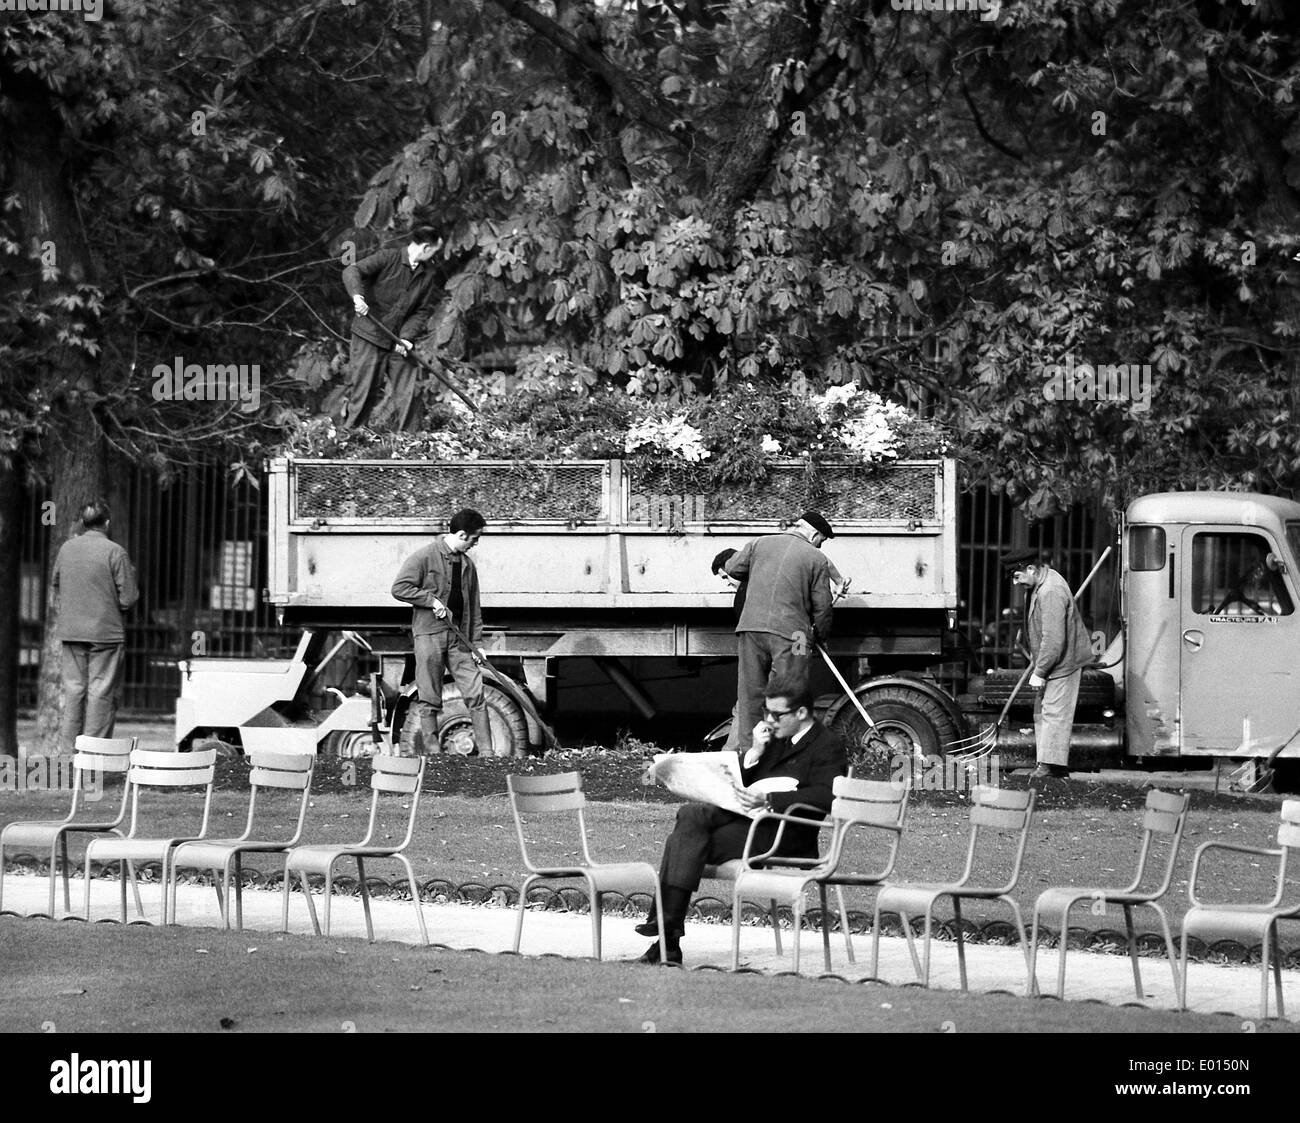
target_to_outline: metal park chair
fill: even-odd
[[[608,892],[628,893],[649,890],[654,894],[657,916],[663,916],[658,872],[646,862],[598,863],[591,858],[584,816],[586,801],[580,772],[566,774],[528,777],[507,774],[507,786],[524,864],[529,872],[521,887],[513,951],[519,952],[528,892],[540,880],[581,879],[586,883],[591,912],[593,956],[601,959],[602,895]],[[536,862],[528,842],[529,825],[537,815],[571,814],[575,816],[581,859],[557,865],[543,865]],[[661,960],[668,960],[662,922],[659,937]]]
[[[425,758],[400,757],[379,753],[371,758],[373,771],[371,781],[372,795],[368,829],[358,844],[313,844],[297,846],[287,852],[283,891],[282,931],[288,931],[290,891],[293,872],[299,874],[314,931],[319,936],[321,930],[307,877],[310,872],[324,875],[324,934],[329,935],[333,889],[333,865],[342,858],[356,859],[368,939],[373,943],[374,935],[365,865],[367,859],[393,859],[401,863],[406,872],[423,945],[429,942],[418,889],[410,862],[403,852],[409,845],[413,836],[425,767]],[[374,841],[379,821],[380,800],[383,795],[410,799],[405,836],[396,844],[378,844]]]
[[[22,846],[48,849],[50,857],[48,915],[55,919],[57,877],[61,865],[63,879],[65,910],[71,912],[69,876],[70,870],[67,847],[68,835],[73,833],[110,834],[118,835],[127,810],[130,785],[123,782],[121,800],[115,818],[105,821],[77,820],[78,813],[83,810],[85,801],[84,775],[126,774],[130,755],[137,747],[137,738],[101,738],[79,735],[75,741],[72,763],[74,778],[71,808],[62,820],[14,821],[0,830],[0,908],[3,901],[3,853],[5,848]],[[142,911],[134,869],[132,864],[128,869],[138,911]]]
[[[800,962],[800,930],[806,890],[815,884],[820,895],[822,940],[826,971],[831,970],[828,886],[836,887],[842,929],[850,963],[855,960],[841,886],[878,886],[891,874],[896,861],[910,789],[902,784],[837,777],[832,785],[834,798],[829,819],[814,820],[787,813],[764,812],[755,819],[735,881],[733,895],[733,939],[732,970],[738,970],[742,900],[747,897],[770,900],[774,919],[777,902],[782,900],[794,910],[793,970],[798,973]],[[755,830],[763,820],[779,820],[777,844],[786,823],[816,827],[831,826],[831,832],[825,852],[816,858],[792,858],[771,855],[750,856]],[[888,836],[888,850],[883,865],[873,873],[860,874],[840,870],[845,840],[855,825],[880,830]]]
[[[1036,794],[1032,788],[1024,791],[978,787],[972,789],[971,832],[964,872],[955,883],[886,883],[878,893],[873,924],[871,975],[877,975],[881,912],[892,909],[899,913],[914,968],[924,987],[929,985],[930,961],[934,905],[942,897],[950,897],[953,903],[961,989],[967,991],[967,977],[960,901],[967,899],[1003,901],[1013,912],[1028,970],[1029,950],[1019,906],[1009,895],[1017,885],[1029,831]],[[997,886],[975,885],[972,881],[974,863],[981,831],[991,831],[1018,836],[1014,857],[1006,883]],[[912,913],[922,913],[924,917],[924,967],[917,959],[914,940],[908,917]]]
[[[1132,912],[1135,907],[1146,906],[1154,910],[1159,917],[1177,994],[1179,985],[1177,961],[1166,915],[1158,901],[1169,889],[1179,852],[1191,797],[1153,790],[1147,794],[1142,839],[1135,876],[1130,884],[1121,888],[1051,887],[1041,892],[1035,904],[1030,945],[1028,994],[1038,994],[1036,965],[1040,916],[1058,917],[1060,934],[1057,997],[1064,997],[1069,912],[1076,904],[1086,901],[1122,907],[1126,923],[1127,939],[1137,999],[1143,999],[1143,994]],[[1154,843],[1163,838],[1168,847],[1163,876],[1157,884],[1145,890],[1140,887],[1150,874],[1149,866],[1153,866]]]
[[[1278,1018],[1285,1018],[1277,928],[1279,920],[1300,920],[1300,900],[1284,905],[1289,856],[1292,850],[1300,850],[1300,800],[1287,800],[1282,805],[1276,848],[1259,848],[1224,842],[1207,842],[1198,847],[1194,857],[1189,891],[1192,907],[1183,919],[1180,964],[1179,1009],[1186,1009],[1189,937],[1211,935],[1218,939],[1260,940],[1262,952],[1260,1018],[1268,1018],[1268,976],[1271,963],[1275,982]],[[1211,849],[1277,859],[1276,891],[1269,901],[1257,903],[1204,904],[1197,896],[1202,857]]]
[[[186,753],[137,749],[130,754],[127,778],[130,789],[131,821],[128,833],[121,837],[103,837],[90,840],[85,857],[85,918],[90,919],[91,863],[96,859],[105,863],[119,861],[121,884],[120,922],[126,922],[126,884],[128,863],[158,861],[162,864],[160,880],[163,888],[162,923],[168,922],[167,880],[169,860],[173,850],[180,843],[205,838],[208,829],[217,750],[212,749]],[[169,837],[151,837],[143,834],[140,815],[141,793],[150,789],[165,790],[185,787],[205,789],[201,825],[196,833]],[[137,895],[137,910],[144,915]]]
[[[195,841],[180,844],[173,853],[169,886],[173,920],[176,915],[176,899],[180,868],[211,869],[216,877],[214,884],[224,926],[230,928],[229,905],[233,872],[236,928],[242,929],[242,857],[246,854],[283,854],[296,846],[302,836],[316,757],[312,754],[291,754],[262,750],[250,750],[247,755],[251,765],[248,813],[244,831],[238,838]],[[259,793],[265,789],[297,791],[300,795],[296,828],[292,837],[277,840],[257,839],[253,837]]]

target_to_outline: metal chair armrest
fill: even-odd
[[[764,811],[753,817],[741,858],[743,868],[752,868],[753,863],[767,860],[776,854],[779,849],[787,822],[813,827],[819,830],[827,824],[826,820],[815,821],[791,815],[787,812]],[[752,854],[751,850],[756,831],[760,823],[769,819],[779,820],[777,833],[770,849],[760,854]],[[790,806],[808,806],[800,804]],[[819,809],[810,807],[814,811]]]
[[[1196,892],[1202,857],[1211,850],[1222,850],[1237,853],[1259,856],[1280,857],[1284,851],[1276,849],[1246,846],[1242,844],[1214,841],[1209,841],[1198,846],[1193,859],[1191,874],[1189,880],[1189,898],[1193,906],[1202,906],[1206,903],[1197,898]],[[1283,887],[1279,886],[1275,901],[1280,901]]]

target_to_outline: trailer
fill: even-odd
[[[488,531],[476,552],[485,621],[484,649],[495,667],[515,680],[545,713],[558,707],[567,669],[618,692],[646,717],[659,709],[653,695],[681,683],[700,714],[725,714],[734,695],[735,634],[731,592],[710,571],[716,553],[787,526],[808,506],[817,505],[837,527],[824,551],[841,573],[854,579],[850,593],[837,605],[831,655],[880,705],[891,730],[933,752],[965,728],[957,703],[924,670],[950,651],[957,610],[956,535],[956,464],[951,460],[903,462],[872,469],[850,464],[779,464],[763,488],[718,496],[666,494],[639,478],[633,465],[619,460],[521,463],[495,461],[317,460],[285,458],[267,464],[270,538],[267,596],[283,623],[316,635],[347,629],[363,634],[380,668],[373,701],[392,740],[402,738],[413,679],[410,609],[390,596],[392,580],[404,560],[445,528],[450,512],[471,505],[488,518]],[[239,727],[208,708],[199,720],[199,696],[239,693],[217,686],[220,659],[189,662],[177,722],[178,743],[202,729]],[[487,683],[494,744],[514,756],[540,745],[539,728],[507,692]],[[467,722],[456,720],[458,694],[449,680],[444,699],[443,749],[466,744]],[[567,694],[592,696],[595,687]]]
[[[282,622],[313,638],[344,631],[363,637],[377,667],[366,699],[350,698],[330,726],[349,745],[381,733],[396,746],[416,751],[406,719],[414,689],[409,607],[390,596],[391,581],[405,559],[444,529],[451,512],[466,505],[482,511],[489,527],[477,551],[488,657],[548,714],[587,704],[603,688],[648,718],[662,709],[655,696],[682,686],[671,705],[717,720],[734,700],[735,635],[731,593],[710,571],[717,552],[782,529],[810,505],[822,510],[837,530],[824,552],[852,587],[836,609],[829,654],[878,729],[870,732],[853,702],[822,667],[819,713],[860,758],[884,739],[895,753],[918,758],[942,754],[1006,703],[1016,671],[977,678],[960,700],[938,683],[934,667],[958,657],[957,469],[951,458],[880,466],[779,464],[760,488],[709,496],[668,491],[622,460],[548,462],[282,459],[268,463],[269,598]],[[1201,766],[1216,759],[1300,761],[1300,699],[1292,687],[1300,650],[1300,503],[1246,493],[1188,492],[1148,495],[1132,502],[1117,526],[1121,626],[1085,677],[1070,755],[1075,766]],[[177,718],[178,742],[206,727],[243,725],[252,701],[233,706],[235,695],[297,697],[319,645],[272,669],[229,660],[191,660]],[[540,747],[540,729],[508,692],[486,683],[495,747],[515,756]],[[1005,764],[1033,757],[1032,695],[1025,692],[997,743]],[[452,682],[446,682],[440,751],[468,747],[468,716]],[[234,690],[221,675],[245,676]]]

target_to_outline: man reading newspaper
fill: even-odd
[[[806,805],[795,813],[812,819],[825,815],[831,807],[833,779],[847,771],[842,740],[814,719],[810,690],[805,679],[773,676],[765,689],[763,719],[753,728],[753,745],[737,752],[740,783],[733,786],[734,809],[694,801],[679,808],[674,829],[665,843],[660,870],[663,916],[656,916],[653,910],[636,932],[656,938],[663,923],[668,963],[681,964],[685,915],[706,866],[742,857],[754,814],[764,811],[783,812],[795,804]],[[778,853],[785,856],[811,857],[817,854],[817,829],[786,823]],[[756,853],[772,849],[780,820],[759,816],[754,843]],[[661,962],[657,940],[640,959],[648,964]],[[794,781],[786,791],[772,790],[782,778]]]

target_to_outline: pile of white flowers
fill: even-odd
[[[631,427],[626,435],[624,448],[627,453],[650,450],[663,451],[688,463],[699,463],[711,456],[711,452],[704,447],[700,430],[687,422],[685,412],[664,418],[649,417],[638,422]]]
[[[910,416],[906,409],[869,390],[862,390],[851,384],[833,386],[823,393],[810,398],[820,418],[830,429],[830,435],[860,461],[870,464],[898,458],[902,443],[893,426],[894,422],[907,420]]]

